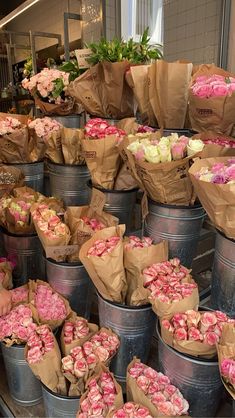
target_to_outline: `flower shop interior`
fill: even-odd
[[[235,0],[5,0],[0,2],[0,417],[65,418],[88,418],[235,417],[235,54]]]

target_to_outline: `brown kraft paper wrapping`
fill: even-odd
[[[43,137],[39,137],[36,133],[35,129],[33,128],[28,128],[29,134],[29,141],[30,157],[30,161],[34,162],[43,160],[44,156],[45,158],[46,147],[46,143]]]
[[[199,132],[202,131],[212,130],[218,133],[229,135],[231,134],[233,128],[235,117],[235,96],[234,92],[231,96],[212,97],[208,98],[202,98],[195,96],[190,87],[189,92],[189,115],[191,124],[193,129]],[[204,76],[221,75],[227,77],[231,76],[234,77],[234,75],[212,64],[202,64],[194,74],[192,78],[192,85],[198,76]]]
[[[221,231],[229,238],[235,239],[235,184],[216,184],[200,180],[199,180],[194,176],[203,167],[211,168],[216,163],[226,163],[229,157],[218,157],[216,158],[211,158],[200,160],[201,159],[196,160],[190,169],[189,174],[196,193],[202,205],[206,211],[210,219],[220,231]]]
[[[60,350],[58,344],[54,335],[53,334],[54,344],[54,348],[50,351],[44,354],[42,359],[40,362],[32,364],[28,364],[32,371],[35,376],[48,388],[53,392],[57,393],[61,395],[67,395],[66,382],[64,377],[61,371],[61,357]],[[28,347],[26,344],[25,351],[25,357],[27,360]]]
[[[123,262],[123,245],[122,238],[125,231],[125,225],[118,225],[120,226],[107,228],[95,233],[81,248],[79,255],[81,261],[86,269],[96,288],[104,299],[121,303],[124,302],[127,288],[125,273]],[[113,236],[120,236],[120,241],[111,253],[107,254],[102,257],[94,256],[87,256],[87,253],[90,248],[97,240],[109,238]]]
[[[132,176],[136,183],[140,188],[140,189],[144,190],[144,186],[140,177],[137,171],[135,163],[135,158],[131,152],[127,149],[128,145],[129,145],[136,140],[135,136],[130,137],[125,137],[118,146],[118,149],[121,156],[128,169],[130,170]]]
[[[190,165],[190,158],[188,157],[181,160],[155,164],[156,163],[143,162],[135,160],[136,168],[139,177],[140,177],[148,196],[154,201],[166,204],[183,205],[189,206],[194,203],[194,197],[193,189],[188,172]]]
[[[0,286],[4,287],[6,289],[12,289],[13,285],[12,280],[12,270],[11,265],[9,261],[4,261],[0,263],[0,272],[6,273],[5,274],[5,276],[2,282],[0,280]]]
[[[77,165],[83,165],[85,164],[85,160],[83,156],[82,155],[82,150],[81,141],[84,137],[84,131],[81,129],[75,129],[63,127],[61,134],[62,151],[65,165],[66,164]]]
[[[60,343],[61,351],[63,356],[67,356],[74,347],[78,346],[82,346],[84,342],[88,341],[92,336],[93,335],[98,332],[99,329],[97,325],[92,323],[88,323],[89,330],[89,334],[87,336],[77,339],[73,340],[70,344],[66,344],[64,341],[64,331],[65,323],[63,326],[60,338]],[[77,316],[72,316],[68,321],[73,323],[80,319],[84,319],[84,318]]]
[[[174,314],[179,313],[183,313],[188,310],[198,310],[199,302],[199,295],[198,288],[194,288],[190,296],[188,296],[177,302],[164,303],[157,299],[153,299],[149,290],[149,300],[152,305],[152,308],[155,313],[160,318],[164,317],[165,318],[172,317]],[[195,283],[195,282],[192,278],[188,278],[187,283]]]
[[[62,150],[61,135],[61,131],[54,131],[47,139],[45,157],[49,159],[52,162],[59,164],[64,164],[64,160]]]
[[[229,148],[221,146],[217,144],[205,144],[204,148],[203,149],[199,154],[200,158],[222,157],[225,156],[235,156],[235,148]],[[208,131],[206,132],[202,132],[195,135],[190,139],[200,139],[203,141],[207,139],[223,138],[228,140],[231,141],[231,140],[235,142],[234,138],[228,136],[222,135],[216,133],[212,131]]]
[[[137,361],[139,364],[140,360],[138,358],[134,357],[131,363],[128,365],[127,370],[127,381],[126,383],[127,387],[127,391],[126,393],[128,402],[134,402],[143,406],[149,409],[150,412],[154,418],[159,417],[163,417],[162,413],[157,409],[151,401],[138,386],[135,379],[130,376],[129,371],[134,365]],[[185,418],[189,418],[188,416],[184,415],[182,416]],[[172,418],[174,417],[169,417]]]
[[[161,336],[163,340],[165,343],[181,353],[188,354],[195,357],[201,357],[209,359],[215,357],[216,355],[216,345],[212,346],[205,343],[191,340],[175,340],[173,336],[173,333],[168,330],[164,327],[163,327],[161,323]],[[200,311],[201,314],[204,311]],[[165,318],[161,318],[162,320]]]
[[[92,188],[92,194],[91,201],[89,206],[71,207],[67,207],[65,215],[65,221],[69,226],[71,233],[71,237],[70,244],[78,246],[78,251],[70,256],[69,257],[69,261],[75,261],[79,260],[79,252],[81,245],[85,243],[89,239],[90,239],[94,232],[90,226],[85,224],[85,222],[80,218],[86,216],[90,218],[94,218],[103,223],[107,227],[114,226],[118,225],[118,218],[115,217],[103,211],[103,209],[105,202],[105,195],[99,190],[95,188]]]
[[[74,107],[75,101],[71,97],[67,98],[67,101],[63,103],[59,104],[54,104],[45,102],[40,99],[36,96],[34,98],[35,101],[35,105],[40,108],[40,109],[44,115],[56,115],[65,116],[74,113]]]
[[[158,244],[154,244],[149,247],[128,249],[125,249],[125,245],[128,241],[128,238],[124,238],[124,266],[126,271],[127,289],[127,293],[126,300],[128,305],[139,305],[144,303],[149,303],[148,297],[144,299],[146,295],[146,289],[143,288],[142,271],[153,263],[157,263],[168,259],[168,244],[166,240]],[[141,293],[142,289],[144,292]]]
[[[121,166],[119,173],[117,175],[114,186],[114,190],[132,190],[132,189],[137,187],[138,186],[136,182],[131,173],[131,171],[128,167],[126,163],[123,163]]]
[[[155,67],[155,71],[149,70],[149,76],[150,80],[149,91],[152,97],[151,103],[160,128],[176,128],[181,129],[184,127],[187,110],[188,100],[188,91],[191,78],[192,68],[192,63],[175,62],[169,63],[163,60],[157,60],[151,65]],[[155,82],[155,89],[156,97],[153,91],[151,92],[152,87]]]
[[[111,135],[104,138],[96,140],[90,139],[82,139],[82,146],[86,163],[90,172],[93,184],[108,189],[113,189],[115,179],[118,172],[121,161],[120,155],[119,154],[117,140],[115,135]]]
[[[17,163],[27,163],[31,162],[29,152],[29,136],[27,128],[24,126],[16,129],[15,132],[7,134],[0,136],[1,143],[0,154],[0,161],[4,163],[12,164]]]
[[[103,71],[101,65],[94,65],[85,72],[80,76],[70,83],[67,89],[69,95],[75,98],[76,102],[81,103],[86,111],[90,114],[98,116],[102,118],[107,117],[105,113],[105,108],[103,108],[102,98],[103,94],[102,91],[104,82],[103,77]]]
[[[116,127],[125,131],[127,135],[132,134],[133,134],[137,133],[139,125],[136,121],[136,118],[134,117],[130,117],[132,118],[125,118],[120,120],[115,123]]]
[[[149,93],[149,78],[148,74],[150,65],[139,65],[130,67],[130,72],[132,79],[132,87],[134,95],[136,99],[141,116],[141,122],[146,125],[151,126],[157,126],[157,121],[155,116],[150,102]]]
[[[99,363],[94,370],[94,373],[91,378],[89,378],[86,384],[86,389],[88,388],[90,380],[93,379],[91,380],[95,379],[97,383],[103,372],[106,373],[110,373],[111,377],[112,376],[116,392],[114,400],[113,405],[109,410],[110,411],[121,408],[124,402],[123,401],[123,396],[121,387],[118,383],[114,377],[113,373],[111,373],[109,369],[102,363]],[[89,388],[81,397],[80,402],[80,406],[84,399],[86,399],[89,392]],[[80,407],[76,417],[77,418],[79,418],[79,413],[82,413],[81,409]]]
[[[25,177],[22,171],[19,169],[15,167],[11,167],[3,165],[0,165],[0,197],[1,197],[6,193],[10,193],[13,189],[17,187],[21,187],[24,183],[24,179]],[[10,181],[8,180],[4,180],[4,177],[8,175],[12,177],[13,183],[7,183],[4,181]]]
[[[41,280],[29,280],[28,284],[29,290],[29,297],[30,307],[32,311],[33,315],[33,319],[40,325],[45,324],[49,325],[51,328],[53,330],[60,326],[64,323],[64,320],[69,318],[72,312],[68,301],[61,295],[57,292],[54,291],[49,284]],[[46,286],[54,292],[52,293],[57,293],[60,298],[64,303],[66,308],[66,318],[57,320],[46,320],[40,317],[35,304],[35,295],[37,288],[38,285],[41,285]]]
[[[134,110],[134,105],[133,94],[131,89],[128,85],[125,78],[126,71],[131,67],[128,61],[116,62],[113,63],[106,61],[100,63],[103,69],[104,77],[104,84],[103,86],[105,95],[103,105],[106,109],[106,114],[110,117],[116,119],[121,119],[127,117],[133,116]]]
[[[221,370],[221,364],[224,359],[230,359],[235,360],[235,325],[231,323],[229,324],[225,324],[223,325],[222,332],[219,344],[217,344],[217,351],[218,355],[219,367]],[[234,401],[235,399],[235,389],[231,384],[231,383],[225,381],[221,374],[221,378],[224,385],[226,389],[232,397]]]

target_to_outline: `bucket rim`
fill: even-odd
[[[216,229],[216,233],[217,231],[218,235],[220,235],[224,238],[234,243],[235,243],[235,237],[234,239],[232,238],[227,237],[225,234],[226,233],[224,233],[217,228]]]
[[[49,117],[56,118],[72,118],[76,117],[81,118],[81,114],[76,114],[62,115],[54,114],[50,114]],[[40,117],[42,118],[45,116],[43,115]],[[75,129],[77,129],[76,127]]]
[[[20,165],[18,166],[27,165],[31,165],[44,164],[44,160],[38,160],[40,161],[30,162],[26,162],[22,163],[16,162],[18,163],[5,163],[3,164],[9,166],[13,166]]]
[[[58,393],[54,392],[46,386],[41,382],[42,388],[42,389],[51,394],[55,397],[57,397],[64,400],[68,400],[67,401],[71,399],[72,400],[80,400],[81,396],[69,396],[57,394]]]
[[[151,304],[149,303],[150,304],[141,305],[137,306],[127,305],[120,304],[116,302],[110,301],[104,298],[103,297],[98,291],[96,288],[97,295],[102,299],[102,300],[111,305],[113,305],[123,309],[124,310],[142,310],[151,308]]]
[[[45,253],[43,253],[43,257],[46,261],[47,262],[60,266],[74,267],[78,267],[77,266],[81,267],[83,266],[85,268],[83,264],[80,262],[58,262],[49,257],[47,258]]]
[[[8,348],[20,349],[18,348],[24,349],[27,343],[27,342],[19,344],[17,344],[15,343],[10,346],[7,346],[5,342],[4,341],[0,341],[0,344],[5,348],[9,349]]]
[[[197,203],[193,205],[189,206],[181,205],[171,205],[158,202],[153,201],[149,196],[148,198],[148,202],[151,204],[165,208],[174,209],[191,209],[189,210],[198,209],[204,209],[202,205],[200,204],[202,203]],[[205,210],[204,210],[205,214],[206,214]]]
[[[20,237],[24,238],[31,237],[38,237],[37,233],[25,234],[14,234],[7,231],[4,227],[0,226],[0,232],[1,232],[6,235],[13,237],[19,238]]]
[[[134,187],[134,188],[127,190],[114,190],[102,188],[102,187],[97,185],[93,185],[91,180],[88,180],[87,184],[90,189],[95,188],[99,190],[104,193],[120,194],[123,193],[131,193],[136,192],[140,189],[138,187]]]
[[[73,164],[67,164],[57,163],[53,162],[48,159],[45,160],[45,161],[48,167],[51,165],[54,166],[52,165],[63,167],[74,167],[78,168],[77,167],[81,168],[82,167],[86,167],[88,171],[88,168],[86,164],[77,165]]]

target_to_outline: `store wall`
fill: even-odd
[[[219,54],[220,30],[220,25],[222,0],[164,0],[164,55],[167,60],[172,61],[178,59],[184,59],[192,61],[194,63],[217,63]]]

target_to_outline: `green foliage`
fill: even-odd
[[[148,35],[149,28],[146,28],[139,42],[134,41],[132,37],[126,42],[122,40],[115,38],[111,41],[108,41],[103,38],[97,43],[94,42],[87,45],[87,47],[91,49],[92,55],[86,60],[91,64],[95,64],[102,61],[119,62],[125,60],[127,60],[135,64],[147,63],[151,60],[159,59],[163,57],[161,50],[162,46],[160,44],[150,45],[150,38]]]
[[[55,87],[52,93],[53,98],[55,98],[55,99],[60,96],[63,91],[64,87],[64,84],[62,79],[61,78],[57,78],[54,82]]]
[[[85,71],[81,70],[83,69],[79,69],[79,67],[77,63],[77,60],[71,60],[66,62],[64,62],[60,67],[59,65],[59,70],[70,73],[69,74],[69,82],[73,81],[74,80]]]

